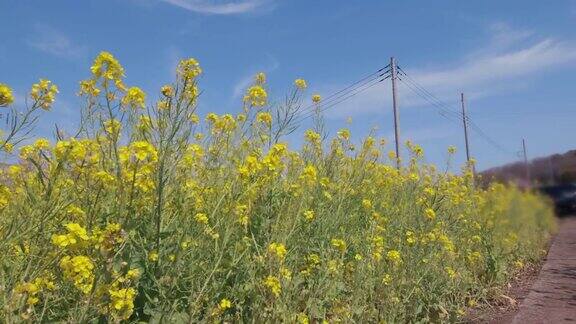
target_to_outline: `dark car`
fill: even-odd
[[[558,215],[563,215],[570,214],[576,212],[576,184],[565,184],[561,185],[546,186],[539,188],[539,191],[545,195],[551,198],[555,206],[556,211]]]

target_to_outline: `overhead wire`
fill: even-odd
[[[328,104],[323,102],[311,107],[313,107],[313,109],[304,114],[302,114],[295,118],[295,122],[300,122],[315,115],[315,114],[323,112],[351,98],[377,85],[390,77],[385,75],[384,77],[375,79],[370,82],[366,83],[361,86],[355,88],[351,91],[345,93],[345,95],[339,97],[339,100],[333,101]]]
[[[482,138],[497,149],[507,154],[515,154],[503,147],[503,146],[493,139],[468,116],[463,116],[463,114],[456,109],[452,110],[453,107],[439,99],[407,74],[401,67],[397,67],[401,75],[405,77],[406,80],[399,78],[402,83],[406,85],[414,92],[434,106],[441,110],[441,115],[448,119],[451,119],[444,114],[447,114],[456,117],[460,120],[464,117],[472,129]]]
[[[337,91],[325,97],[318,103],[311,104],[301,109],[295,120],[295,121],[300,122],[314,115],[318,111],[324,111],[341,103],[372,87],[390,77],[390,73],[389,64],[388,65],[380,69]]]
[[[317,114],[325,111],[379,84],[385,80],[391,77],[391,73],[390,64],[389,64],[367,75],[347,86],[323,98],[321,102],[308,105],[300,110],[294,121],[298,123]],[[460,123],[464,117],[469,125],[480,137],[500,151],[513,154],[492,138],[468,116],[464,116],[459,110],[441,100],[411,77],[398,65],[398,73],[395,77],[411,91],[439,110],[440,115],[453,122]]]

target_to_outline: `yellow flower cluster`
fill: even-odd
[[[0,210],[5,208],[9,204],[11,195],[11,192],[9,188],[5,185],[0,185]]]
[[[396,250],[391,250],[386,253],[386,258],[394,264],[396,264],[396,265],[400,263],[402,259],[401,258],[400,252]]]
[[[90,240],[87,230],[78,224],[76,223],[69,223],[65,225],[68,232],[67,234],[57,235],[55,233],[52,237],[52,242],[53,244],[63,248],[72,248],[85,246]]]
[[[83,95],[95,97],[99,95],[101,91],[100,90],[97,86],[97,83],[95,79],[91,79],[87,80],[84,80],[80,81],[80,90],[77,95],[83,96],[85,96]]]
[[[15,288],[15,292],[18,294],[25,294],[26,298],[26,304],[32,306],[37,304],[40,300],[40,293],[45,290],[52,291],[56,288],[54,283],[51,278],[47,277],[38,277],[32,281],[18,284]]]
[[[274,256],[281,262],[283,262],[287,253],[287,251],[285,245],[281,243],[277,243],[273,242],[268,246],[268,250],[270,254]]]
[[[86,256],[81,255],[73,257],[65,256],[58,262],[65,277],[73,283],[75,287],[85,294],[88,294],[92,291],[94,278],[94,272],[93,274],[94,265],[91,259]]]
[[[49,110],[55,100],[55,95],[59,92],[58,87],[48,80],[40,79],[39,83],[33,84],[30,94],[30,96],[35,102],[38,106],[45,110]]]
[[[136,141],[125,147],[121,147],[119,151],[120,160],[122,163],[131,162],[142,162],[147,161],[152,162],[156,162],[158,158],[157,150],[152,144],[146,141]]]
[[[280,281],[277,277],[273,276],[267,276],[264,281],[264,284],[270,291],[275,297],[279,297],[280,294],[282,290],[282,287]]]
[[[214,134],[219,133],[230,133],[234,131],[237,127],[237,122],[235,118],[230,114],[226,114],[219,116],[213,113],[207,114],[206,120],[213,126],[212,130]]]
[[[192,58],[188,58],[190,59],[182,60],[179,64],[177,70],[178,75],[183,79],[188,80],[194,79],[202,73],[202,70],[199,63],[196,59]]]
[[[264,123],[267,127],[271,127],[272,123],[272,115],[268,112],[259,112],[256,117],[256,120],[259,122]]]
[[[124,70],[118,61],[111,53],[103,51],[96,57],[93,64],[90,69],[95,79],[102,78],[107,81],[109,80],[113,81],[120,82],[124,75]]]
[[[318,94],[314,94],[312,97],[312,99],[313,103],[317,104],[320,103],[321,99],[321,96]]]
[[[124,97],[123,97],[121,102],[124,106],[128,106],[134,108],[143,108],[145,107],[145,103],[146,95],[140,88],[136,87],[132,87],[128,89],[128,90]]]
[[[14,102],[14,97],[12,91],[12,89],[5,84],[1,83],[0,84],[0,107],[4,106],[8,106]]]
[[[261,107],[266,105],[268,96],[266,91],[262,86],[258,85],[255,85],[248,88],[243,100],[250,105],[256,107]]]
[[[164,96],[169,98],[173,96],[174,95],[174,91],[173,87],[169,85],[166,85],[161,87],[161,92]]]
[[[295,85],[298,89],[303,90],[307,88],[307,84],[305,80],[303,79],[296,79],[294,82]]]
[[[331,245],[342,253],[346,251],[346,248],[347,246],[345,241],[341,239],[332,239],[331,241]]]
[[[113,288],[108,291],[111,299],[110,304],[113,309],[113,316],[120,319],[128,319],[133,312],[134,306],[134,299],[136,295],[136,292],[134,288],[127,288],[115,289]]]

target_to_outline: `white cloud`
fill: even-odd
[[[236,1],[232,0],[225,0],[221,1],[217,0],[161,0],[163,1],[190,11],[205,14],[213,14],[222,15],[239,14],[251,12],[261,9],[266,5],[269,4],[269,0],[240,0]]]
[[[537,78],[539,73],[571,64],[576,62],[576,44],[548,38],[532,40],[533,32],[515,30],[504,24],[496,24],[489,27],[492,36],[486,45],[464,56],[460,61],[437,68],[420,69],[403,66],[400,60],[399,65],[405,69],[407,74],[414,80],[444,102],[457,103],[458,94],[462,91],[466,93],[468,98],[475,98],[491,96],[506,90],[516,89],[524,86],[530,82],[531,78]],[[369,113],[387,112],[391,110],[389,82],[384,82],[382,86],[374,87],[344,103],[335,109],[337,117]],[[400,82],[400,107],[406,107],[430,105],[426,100],[417,96],[404,84]],[[333,86],[327,88],[332,90],[342,88]]]
[[[35,34],[25,40],[28,45],[34,48],[58,57],[72,59],[82,57],[86,51],[86,47],[75,44],[73,42],[69,37],[60,31],[44,24],[36,24],[34,27]]]
[[[530,46],[500,54],[491,55],[464,62],[457,67],[449,69],[434,71],[427,71],[409,70],[408,72],[423,85],[439,88],[465,88],[478,86],[482,88],[493,83],[525,76],[553,67],[559,66],[576,60],[576,47],[572,44],[563,43],[550,39],[545,39]]]

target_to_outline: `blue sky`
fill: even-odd
[[[43,119],[38,131],[39,136],[49,134],[55,123],[69,127],[78,116],[77,82],[89,76],[91,61],[102,49],[112,52],[126,68],[126,84],[143,87],[153,98],[159,86],[172,80],[174,68],[180,58],[195,57],[200,61],[205,73],[201,80],[203,96],[199,112],[238,112],[243,89],[257,71],[268,73],[271,99],[281,99],[295,78],[304,77],[309,83],[309,93],[330,94],[387,64],[390,56],[395,56],[400,66],[417,82],[450,106],[459,107],[459,92],[467,93],[469,113],[474,123],[500,145],[501,150],[471,131],[471,150],[481,169],[516,160],[522,137],[527,139],[529,156],[535,157],[573,149],[576,132],[576,96],[573,88],[576,83],[576,0],[475,1],[356,1],[320,0],[308,1],[248,0],[123,0],[43,1],[0,0],[0,82],[13,86],[20,106],[31,84],[42,78],[52,79],[61,89],[57,103]],[[448,145],[458,146],[456,165],[464,161],[462,125],[441,116],[437,109],[401,83],[399,89],[401,139],[410,139],[424,147],[428,162],[445,165]],[[353,123],[349,126],[355,138],[366,135],[372,127],[378,127],[377,134],[393,141],[390,84],[386,81],[330,109],[325,114],[331,131],[347,126],[346,119],[351,116]]]

